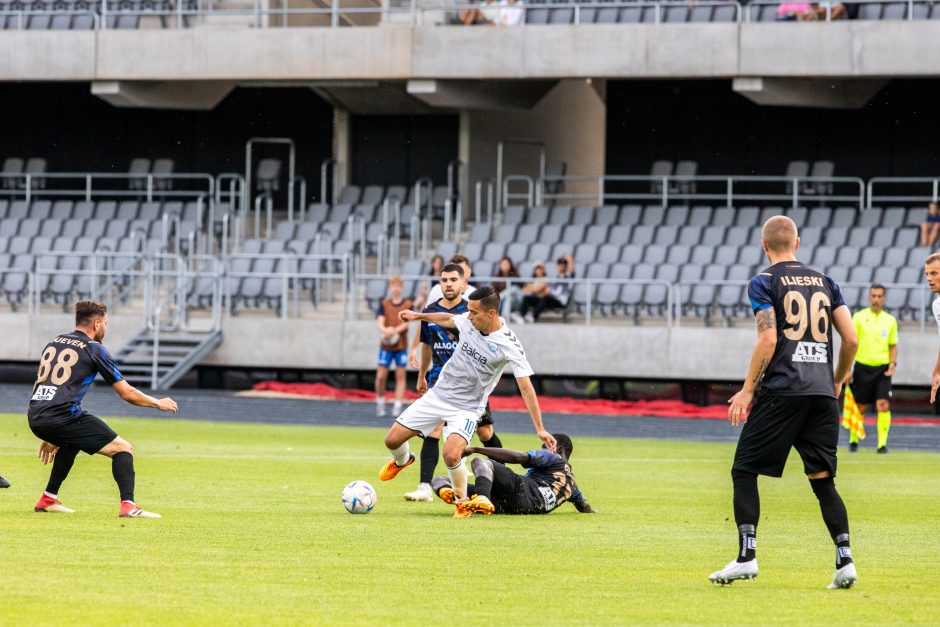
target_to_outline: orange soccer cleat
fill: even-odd
[[[394,459],[390,459],[382,469],[379,474],[380,480],[385,481],[394,479],[400,471],[415,462],[415,458],[414,454],[410,454],[409,460],[403,466],[398,466]]]
[[[470,499],[462,502],[457,505],[457,509],[470,513],[478,513],[486,515],[490,515],[494,513],[495,507],[488,497],[477,494]]]

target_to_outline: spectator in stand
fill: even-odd
[[[542,313],[549,310],[566,309],[572,289],[572,284],[565,282],[558,282],[551,284],[546,281],[534,281],[523,288],[523,300],[520,312],[527,322],[537,322]],[[575,277],[575,267],[573,258],[569,255],[565,255],[557,259],[557,279],[570,279]],[[547,277],[544,266],[538,261],[533,270],[533,276],[537,278]]]
[[[386,384],[390,368],[395,365],[395,399],[392,412],[395,419],[401,413],[406,384],[406,369],[408,361],[408,341],[407,337],[408,323],[399,319],[398,313],[414,306],[411,300],[403,297],[403,279],[396,275],[389,279],[389,297],[382,301],[376,311],[376,322],[380,335],[380,344],[375,382],[376,402],[376,416],[385,417],[385,404]]]
[[[802,21],[814,19],[814,13],[812,4],[801,2],[783,2],[777,6],[775,17],[776,21]]]
[[[427,301],[428,294],[432,284],[436,285],[445,264],[442,255],[436,254],[432,259],[430,265],[430,270],[427,276],[431,277],[431,281],[421,281],[420,290],[414,304],[417,311],[418,307],[423,308]]]
[[[460,11],[460,20],[463,25],[495,25],[498,13],[498,4],[497,0],[484,0],[484,1],[472,7]]]
[[[438,280],[445,264],[444,259],[440,254],[436,254],[431,261],[429,275],[430,276]]]
[[[499,3],[500,8],[497,17],[497,24],[501,26],[516,26],[524,23],[525,13],[525,9],[521,1],[513,0],[504,0]]]
[[[920,241],[922,247],[928,247],[932,249],[940,233],[940,209],[937,202],[930,202],[928,205],[928,211],[926,219],[920,226]]]
[[[507,299],[505,294],[506,288],[509,284],[505,281],[493,281],[493,289],[499,293],[499,297],[509,308],[511,321],[518,323],[522,321],[522,316],[515,312],[522,303],[522,293],[520,289],[523,286],[519,283],[514,283]],[[510,278],[519,278],[519,272],[516,268],[516,266],[508,256],[504,255],[502,259],[500,259],[494,276]]]

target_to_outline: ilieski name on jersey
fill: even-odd
[[[799,362],[828,363],[828,347],[826,343],[816,342],[807,342],[799,341],[792,357],[792,362]]]

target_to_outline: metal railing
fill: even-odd
[[[859,177],[803,177],[732,175],[661,176],[643,175],[567,175],[563,176],[543,176],[536,184],[535,204],[547,204],[561,202],[589,201],[600,206],[607,201],[654,201],[666,207],[678,201],[720,202],[729,207],[744,202],[754,203],[769,202],[785,204],[794,208],[811,203],[833,203],[850,204],[860,209],[867,207],[865,182]],[[565,191],[551,192],[546,189],[550,183],[564,183]]]
[[[940,189],[940,177],[874,177],[867,182],[867,207],[896,203],[908,203],[915,202],[920,203],[937,202]],[[890,193],[886,188],[893,188],[897,191]]]
[[[0,180],[4,183],[0,191],[0,196],[20,198],[28,202],[41,198],[78,198],[88,201],[98,198],[141,198],[151,203],[155,198],[163,200],[174,199],[197,199],[201,196],[215,198],[215,179],[212,175],[203,173],[142,174],[95,172],[47,172],[43,173],[0,173]],[[138,182],[139,189],[132,189],[131,182]],[[174,189],[177,183],[190,189]],[[119,187],[114,185],[117,180],[124,183]]]
[[[415,0],[411,0],[400,6],[343,7],[338,0],[330,0],[329,6],[312,8],[273,8],[258,0],[249,8],[221,8],[206,0],[167,2],[163,6],[140,9],[121,8],[112,0],[102,0],[92,4],[98,10],[8,10],[0,12],[0,17],[16,16],[7,29],[30,30],[51,28],[50,24],[30,25],[31,17],[91,16],[91,29],[99,30],[136,28],[140,19],[159,20],[158,27],[184,29],[201,24],[212,18],[244,18],[245,28],[325,27],[372,27],[384,25],[426,26],[460,24],[460,12],[469,9],[480,9],[493,24],[523,26],[527,24],[594,24],[596,12],[606,9],[626,9],[636,12],[627,19],[620,17],[596,23],[609,25],[642,23],[646,24],[681,23],[686,21],[686,15],[700,8],[730,7],[734,11],[715,22],[747,23],[773,21],[760,16],[763,7],[780,5],[780,0],[754,0],[744,5],[735,0],[698,0],[694,2],[669,0],[641,0],[626,2],[591,2],[527,3],[521,0],[515,5],[491,5],[463,2],[419,6]],[[828,3],[813,12],[813,20],[828,22],[846,18],[837,5],[879,5],[904,6],[900,14],[877,18],[908,21],[926,19],[934,0],[902,0],[896,3],[885,0],[854,0],[841,3]],[[554,21],[546,16],[556,12],[570,12],[566,19]],[[121,19],[131,18],[130,26]],[[865,14],[854,19],[866,19]]]
[[[935,3],[931,0],[901,0],[897,2],[885,0],[850,0],[852,1],[838,2],[820,3],[819,10],[812,9],[814,17],[807,21],[824,21],[829,22],[848,18],[844,13],[834,18],[833,9],[840,4],[847,5],[882,5],[903,6],[904,10],[901,16],[888,18],[880,17],[881,20],[890,19],[896,19],[910,21],[917,19],[926,19],[930,8]],[[752,0],[743,7],[743,16],[740,21],[746,22],[769,21],[760,19],[761,7],[770,6],[776,7],[781,4],[781,0]],[[914,8],[922,5],[926,9],[922,16],[918,18]],[[865,16],[859,16],[853,19],[864,20]],[[754,14],[757,10],[756,20]],[[794,16],[791,20],[797,20]]]
[[[86,16],[91,18],[90,27],[76,30],[98,30],[102,25],[98,14],[89,10],[16,10],[5,9],[0,12],[0,21],[5,21],[7,30],[49,30],[53,28],[52,23],[54,19],[50,19],[48,23],[37,26],[29,23],[31,18],[55,17],[69,17]],[[8,19],[12,16],[16,19],[12,22]]]

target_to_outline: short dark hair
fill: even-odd
[[[84,300],[76,302],[75,309],[75,323],[76,327],[83,327],[92,323],[95,318],[107,315],[107,305],[103,302],[91,300]]]
[[[886,289],[884,285],[879,283],[874,283],[870,285],[869,291],[874,290],[880,290],[884,292],[886,291]]]
[[[573,451],[573,443],[568,435],[561,433],[552,434],[557,443],[557,447],[564,451],[566,459],[569,459]]]
[[[441,270],[442,274],[446,272],[456,272],[461,278],[464,277],[464,272],[463,267],[456,263],[448,263]]]
[[[465,264],[470,267],[470,262],[468,258],[462,254],[458,253],[453,255],[450,259],[448,263],[451,264]]]
[[[491,286],[485,286],[476,289],[469,295],[469,300],[474,301],[479,301],[481,306],[485,311],[492,310],[500,311],[500,297],[498,292]]]

